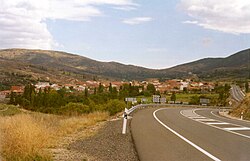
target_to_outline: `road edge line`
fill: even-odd
[[[159,109],[153,112],[153,114],[154,118],[163,126],[168,130],[183,140],[198,150],[210,158],[215,161],[221,161],[221,160],[211,154],[200,147],[184,137],[172,129],[166,125],[161,121],[157,118],[156,113],[157,112],[161,110],[165,110],[163,109]]]

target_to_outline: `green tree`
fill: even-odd
[[[103,93],[104,91],[104,86],[100,83],[99,82],[98,93]]]
[[[155,86],[152,84],[148,84],[147,87],[147,92],[148,90],[151,95],[155,94],[156,90]]]
[[[85,87],[84,94],[85,97],[88,97],[88,89],[89,88]]]
[[[8,103],[13,104],[17,103],[15,101],[15,97],[16,97],[15,93],[11,92],[10,97],[10,102]]]
[[[245,90],[247,94],[249,91],[249,84],[247,80],[245,83]]]
[[[110,82],[109,87],[109,93],[112,93],[113,91],[112,84]]]
[[[170,99],[172,100],[170,101],[176,101],[176,96],[175,92],[173,92]]]

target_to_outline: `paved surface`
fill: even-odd
[[[250,161],[250,123],[238,120],[234,120],[218,116],[218,110],[206,109],[169,108],[161,109],[154,108],[148,109],[140,110],[134,114],[131,124],[132,132],[138,154],[141,161],[163,161],[167,160],[180,161],[188,160],[193,161],[215,160],[238,161]]]
[[[245,96],[245,95],[242,91],[239,86],[233,85],[231,88],[230,92],[233,99],[237,101],[238,102],[244,101],[243,100]]]

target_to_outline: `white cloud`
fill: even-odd
[[[53,37],[48,30],[45,20],[50,19],[57,19],[75,21],[89,21],[92,17],[101,16],[104,14],[97,8],[101,5],[111,5],[118,8],[136,8],[137,4],[134,3],[133,0],[67,0],[4,0],[0,0],[0,48],[32,48],[51,49],[58,45],[53,39]]]
[[[126,24],[132,25],[136,25],[144,23],[149,22],[153,20],[151,17],[133,17],[135,18],[131,18],[123,20],[122,22]]]
[[[219,31],[227,33],[238,34],[243,34],[250,33],[250,1],[244,0],[222,0],[224,1],[216,0],[211,0],[207,1],[201,0],[182,0],[180,3],[179,7],[191,17],[195,20],[188,20],[183,23],[195,24],[207,29],[210,29]]]

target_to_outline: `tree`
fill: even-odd
[[[88,97],[88,89],[89,88],[85,87],[84,94],[85,97]]]
[[[109,87],[109,93],[112,93],[113,91],[112,84],[110,82]]]
[[[103,93],[104,91],[104,86],[100,83],[99,82],[98,93]]]
[[[173,92],[170,99],[172,100],[170,101],[176,101],[176,96],[175,92]]]
[[[147,87],[147,92],[148,90],[151,95],[155,94],[156,90],[154,85],[152,84],[148,84]]]
[[[247,94],[249,91],[249,84],[247,80],[245,83],[245,90]]]
[[[10,102],[8,103],[12,104],[15,104],[15,95],[16,97],[15,93],[11,92],[10,97]]]

